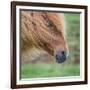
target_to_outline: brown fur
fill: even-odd
[[[55,52],[59,49],[66,50],[66,51],[68,50],[67,45],[64,34],[65,25],[64,24],[64,17],[63,13],[46,12],[42,12],[28,11],[21,11],[21,47],[22,53],[25,57],[26,54],[24,53],[27,53],[27,55],[30,53],[33,47],[39,48],[40,50],[44,50],[50,54],[50,55],[54,55]],[[29,56],[27,56],[28,57],[29,59]]]

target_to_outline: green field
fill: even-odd
[[[22,75],[21,73],[21,78],[32,78],[47,77],[55,77],[70,76],[79,76],[80,72],[79,73],[80,69],[79,71],[79,65],[78,64],[76,65],[65,65],[65,66],[62,64],[52,64],[54,65],[50,64],[32,64],[34,65],[30,64],[25,64],[27,65],[23,65],[23,67],[21,69]]]
[[[69,57],[67,61],[61,64],[22,64],[21,67],[21,78],[32,78],[47,77],[57,77],[72,76],[76,76],[80,75],[80,14],[77,14],[65,13],[66,27],[66,34],[67,40],[69,47]]]

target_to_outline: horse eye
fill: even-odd
[[[54,26],[53,23],[54,22],[49,21],[47,24],[48,27],[52,28]]]

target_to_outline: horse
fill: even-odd
[[[33,58],[37,56],[41,50],[41,52],[43,51],[48,52],[46,53],[52,56],[54,56],[55,59],[57,63],[61,63],[67,60],[68,56],[68,51],[69,53],[67,41],[65,35],[65,24],[64,13],[57,12],[41,11],[26,11],[22,10],[20,15],[21,19],[20,23],[22,24],[20,24],[21,30],[20,28],[21,36],[21,58],[23,59],[27,59],[27,57],[29,61],[30,57],[34,57]],[[39,48],[39,52],[37,54],[36,52]],[[31,54],[33,53],[36,53],[36,54]]]

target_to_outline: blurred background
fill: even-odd
[[[68,60],[67,60],[63,63],[59,64],[55,62],[54,58],[49,55],[45,53],[44,52],[35,58],[36,59],[25,61],[27,60],[21,60],[21,78],[38,78],[43,77],[41,78],[46,77],[57,77],[72,76],[79,76],[80,74],[80,14],[78,13],[63,13],[65,14],[66,32],[66,38],[68,43],[69,49],[69,56]]]

